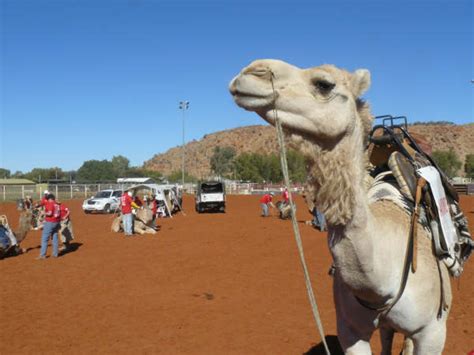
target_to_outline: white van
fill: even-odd
[[[195,202],[195,207],[197,212],[200,213],[206,210],[218,210],[221,212],[225,212],[225,187],[224,183],[217,181],[208,181],[199,183],[196,193]]]
[[[86,214],[93,212],[111,213],[119,209],[120,203],[120,198],[122,194],[122,190],[101,190],[94,196],[84,201],[82,207]]]

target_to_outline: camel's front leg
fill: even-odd
[[[349,355],[371,355],[370,339],[375,329],[373,321],[376,313],[368,310],[360,305],[352,294],[339,279],[335,277],[333,286],[335,305],[336,305],[337,325],[338,339],[345,353]]]
[[[371,334],[364,334],[354,327],[352,327],[343,320],[338,317],[337,322],[338,339],[346,355],[372,355],[370,344],[370,340]]]
[[[413,355],[414,348],[413,343],[413,342],[410,338],[406,337],[405,336],[403,347],[401,354],[404,355]]]
[[[442,320],[434,320],[431,324],[412,336],[411,337],[413,341],[415,355],[423,355],[427,354],[434,355],[442,354],[444,346],[446,335],[446,320],[444,316]]]

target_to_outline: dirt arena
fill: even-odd
[[[160,220],[161,230],[157,234],[128,238],[110,231],[112,215],[85,215],[81,209],[81,201],[65,201],[71,208],[76,238],[73,250],[57,259],[35,260],[39,253],[40,232],[34,230],[21,245],[29,250],[26,254],[0,261],[0,341],[2,354],[38,353],[139,353],[194,354],[323,354],[318,333],[313,320],[290,222],[273,217],[261,219],[257,196],[228,196],[227,214],[198,214],[194,212],[192,196],[186,196],[184,203],[186,214]],[[326,235],[303,223],[311,217],[298,196],[298,216],[307,260],[326,335],[335,355],[337,342],[331,278],[327,274],[331,261],[326,242]],[[472,303],[474,291],[474,261],[470,260],[460,280],[453,280],[454,301],[449,320],[445,354],[466,354],[474,348],[474,308]],[[474,197],[462,197],[461,204],[474,232]],[[14,204],[0,204],[0,214],[7,214],[15,227],[18,217]],[[374,352],[380,349],[377,335],[372,342]],[[401,337],[397,335],[394,350],[400,349]]]

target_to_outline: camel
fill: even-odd
[[[148,206],[144,206],[144,208],[137,210],[134,221],[133,226],[134,233],[138,233],[138,234],[142,235],[146,233],[151,234],[156,234],[156,230],[150,225],[152,221],[153,217],[152,211]],[[122,216],[120,215],[113,220],[111,228],[112,231],[117,233],[123,231],[122,222]]]
[[[279,60],[257,60],[246,67],[231,81],[229,89],[237,105],[249,111],[254,111],[273,126],[277,115],[285,133],[308,160],[308,193],[312,193],[318,209],[325,214],[328,226],[328,242],[334,264],[333,292],[337,319],[338,338],[346,354],[371,354],[370,339],[375,329],[380,328],[382,343],[382,354],[390,354],[394,332],[404,333],[406,340],[405,352],[417,354],[441,354],[445,343],[446,325],[452,297],[448,271],[443,263],[439,263],[433,253],[430,231],[417,223],[417,250],[418,265],[415,273],[410,272],[404,291],[388,313],[372,309],[385,305],[390,305],[400,290],[410,226],[410,216],[400,205],[390,200],[369,198],[370,177],[367,171],[367,154],[365,149],[372,122],[369,105],[359,97],[370,87],[370,72],[363,68],[351,73],[331,65],[302,69]],[[444,308],[440,304],[440,299],[444,299]]]
[[[16,231],[12,231],[8,223],[8,219],[5,215],[0,216],[0,227],[5,233],[5,235],[8,239],[5,244],[0,242],[0,259],[10,256],[15,256],[23,253],[24,251],[20,246],[21,241],[23,241],[26,237],[29,230],[30,232],[31,226],[32,214],[30,210],[25,210],[20,213],[19,222],[19,226]]]

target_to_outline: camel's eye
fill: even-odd
[[[314,83],[314,84],[316,88],[320,93],[324,95],[328,95],[335,86],[336,85],[332,83],[325,80],[316,80]]]

